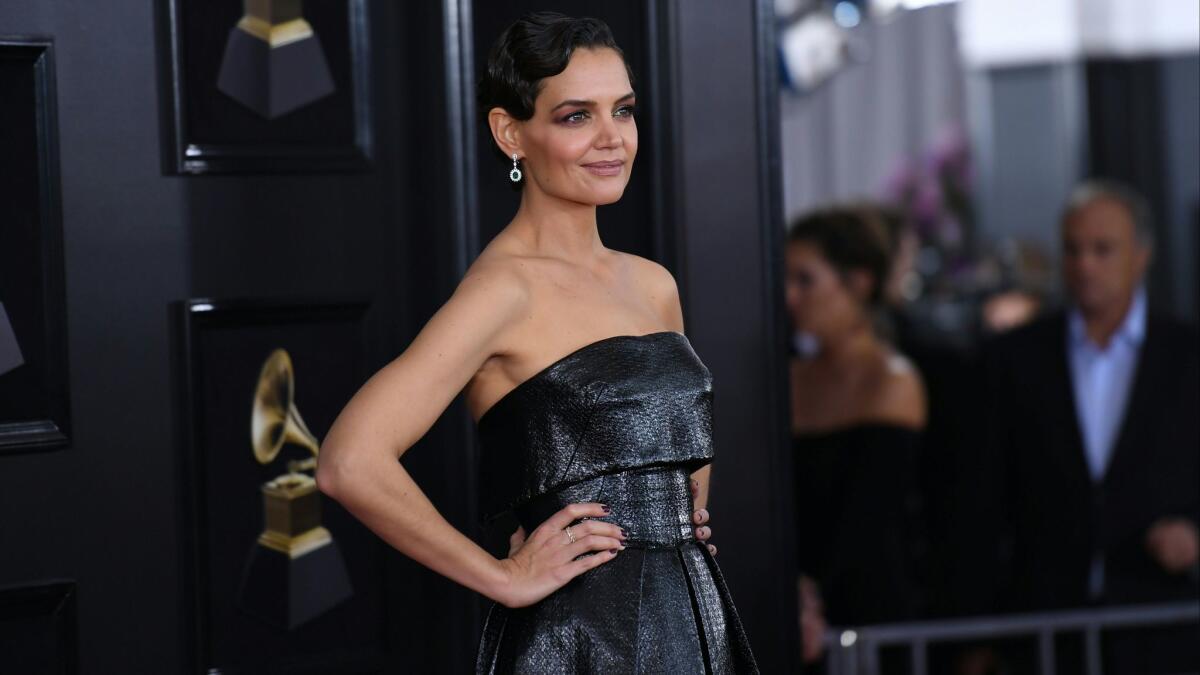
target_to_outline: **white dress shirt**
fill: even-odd
[[[1092,480],[1097,483],[1102,481],[1109,464],[1125,414],[1146,330],[1146,300],[1144,288],[1139,288],[1124,319],[1106,347],[1097,346],[1087,335],[1085,321],[1077,308],[1069,313],[1068,352],[1077,419],[1087,463]],[[1094,598],[1103,592],[1104,574],[1104,560],[1098,555],[1092,562],[1088,588]]]
[[[1111,457],[1124,416],[1146,330],[1146,301],[1144,289],[1138,289],[1122,323],[1105,348],[1096,345],[1087,335],[1084,320],[1078,309],[1072,310],[1069,319],[1069,342],[1068,349],[1076,412],[1088,466],[1093,480],[1102,480]]]

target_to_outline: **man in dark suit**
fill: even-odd
[[[975,607],[1021,611],[1196,599],[1200,512],[1200,364],[1196,331],[1148,308],[1143,283],[1154,245],[1145,206],[1138,196],[1120,185],[1099,182],[1083,185],[1073,195],[1062,217],[1063,273],[1071,306],[998,338],[984,348],[985,423],[982,446],[963,482],[962,506],[972,532],[963,540],[974,555],[964,560],[964,597],[974,594]],[[1196,628],[1188,627],[1173,640],[1111,641],[1107,672],[1156,673],[1159,668],[1196,670]]]

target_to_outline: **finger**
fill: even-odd
[[[711,555],[714,556],[717,554],[717,548],[715,545],[711,544],[707,544],[707,547]]]
[[[711,535],[711,530],[708,526],[703,526],[695,529],[696,537],[702,541],[708,539]]]
[[[615,548],[601,551],[594,555],[588,556],[572,561],[566,565],[569,579],[611,560],[618,555],[619,549]]]
[[[565,547],[565,557],[569,560],[591,551],[601,551],[613,549],[625,549],[624,543],[619,540],[611,537],[607,537],[599,535],[588,535]]]
[[[574,521],[587,516],[600,517],[610,514],[610,510],[606,505],[592,502],[570,503],[548,518],[539,528],[545,528],[551,532],[560,531]]]
[[[603,521],[593,520],[588,520],[576,525],[570,525],[571,529],[578,539],[582,536],[593,535],[591,534],[606,536],[618,539],[623,539],[627,538],[627,532],[620,526],[616,524]]]
[[[698,497],[699,488],[699,484],[697,480],[691,479],[690,483],[690,487],[693,498]]]
[[[693,517],[694,522],[698,525],[705,523],[709,518],[709,514],[707,510],[703,508],[694,512]]]

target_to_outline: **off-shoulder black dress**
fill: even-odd
[[[482,448],[484,516],[489,519],[511,510],[528,533],[569,502],[602,502],[612,507],[611,515],[600,518],[628,529],[627,548],[612,560],[586,572],[534,605],[516,609],[494,604],[490,607],[477,656],[476,673],[758,673],[755,661],[721,573],[706,546],[694,538],[689,474],[712,460],[711,413],[712,377],[682,333],[665,331],[643,335],[619,335],[592,342],[552,363],[500,399],[477,422]]]
[[[793,436],[798,539],[798,563],[800,571],[818,581],[825,604],[825,617],[832,625],[844,627],[915,619],[916,609],[910,542],[916,534],[913,499],[914,469],[920,444],[921,431],[883,422],[863,423],[830,432],[801,434]]]

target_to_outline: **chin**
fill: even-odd
[[[624,182],[619,185],[605,186],[595,186],[580,195],[578,201],[601,206],[614,203],[620,200],[623,195],[626,185]]]
[[[601,206],[614,203],[620,200],[623,194],[623,189],[612,193],[603,193],[597,196],[593,201],[597,206]]]
[[[1085,293],[1074,294],[1075,302],[1084,313],[1087,314],[1105,310],[1109,305],[1114,304],[1112,298],[1101,294]]]

